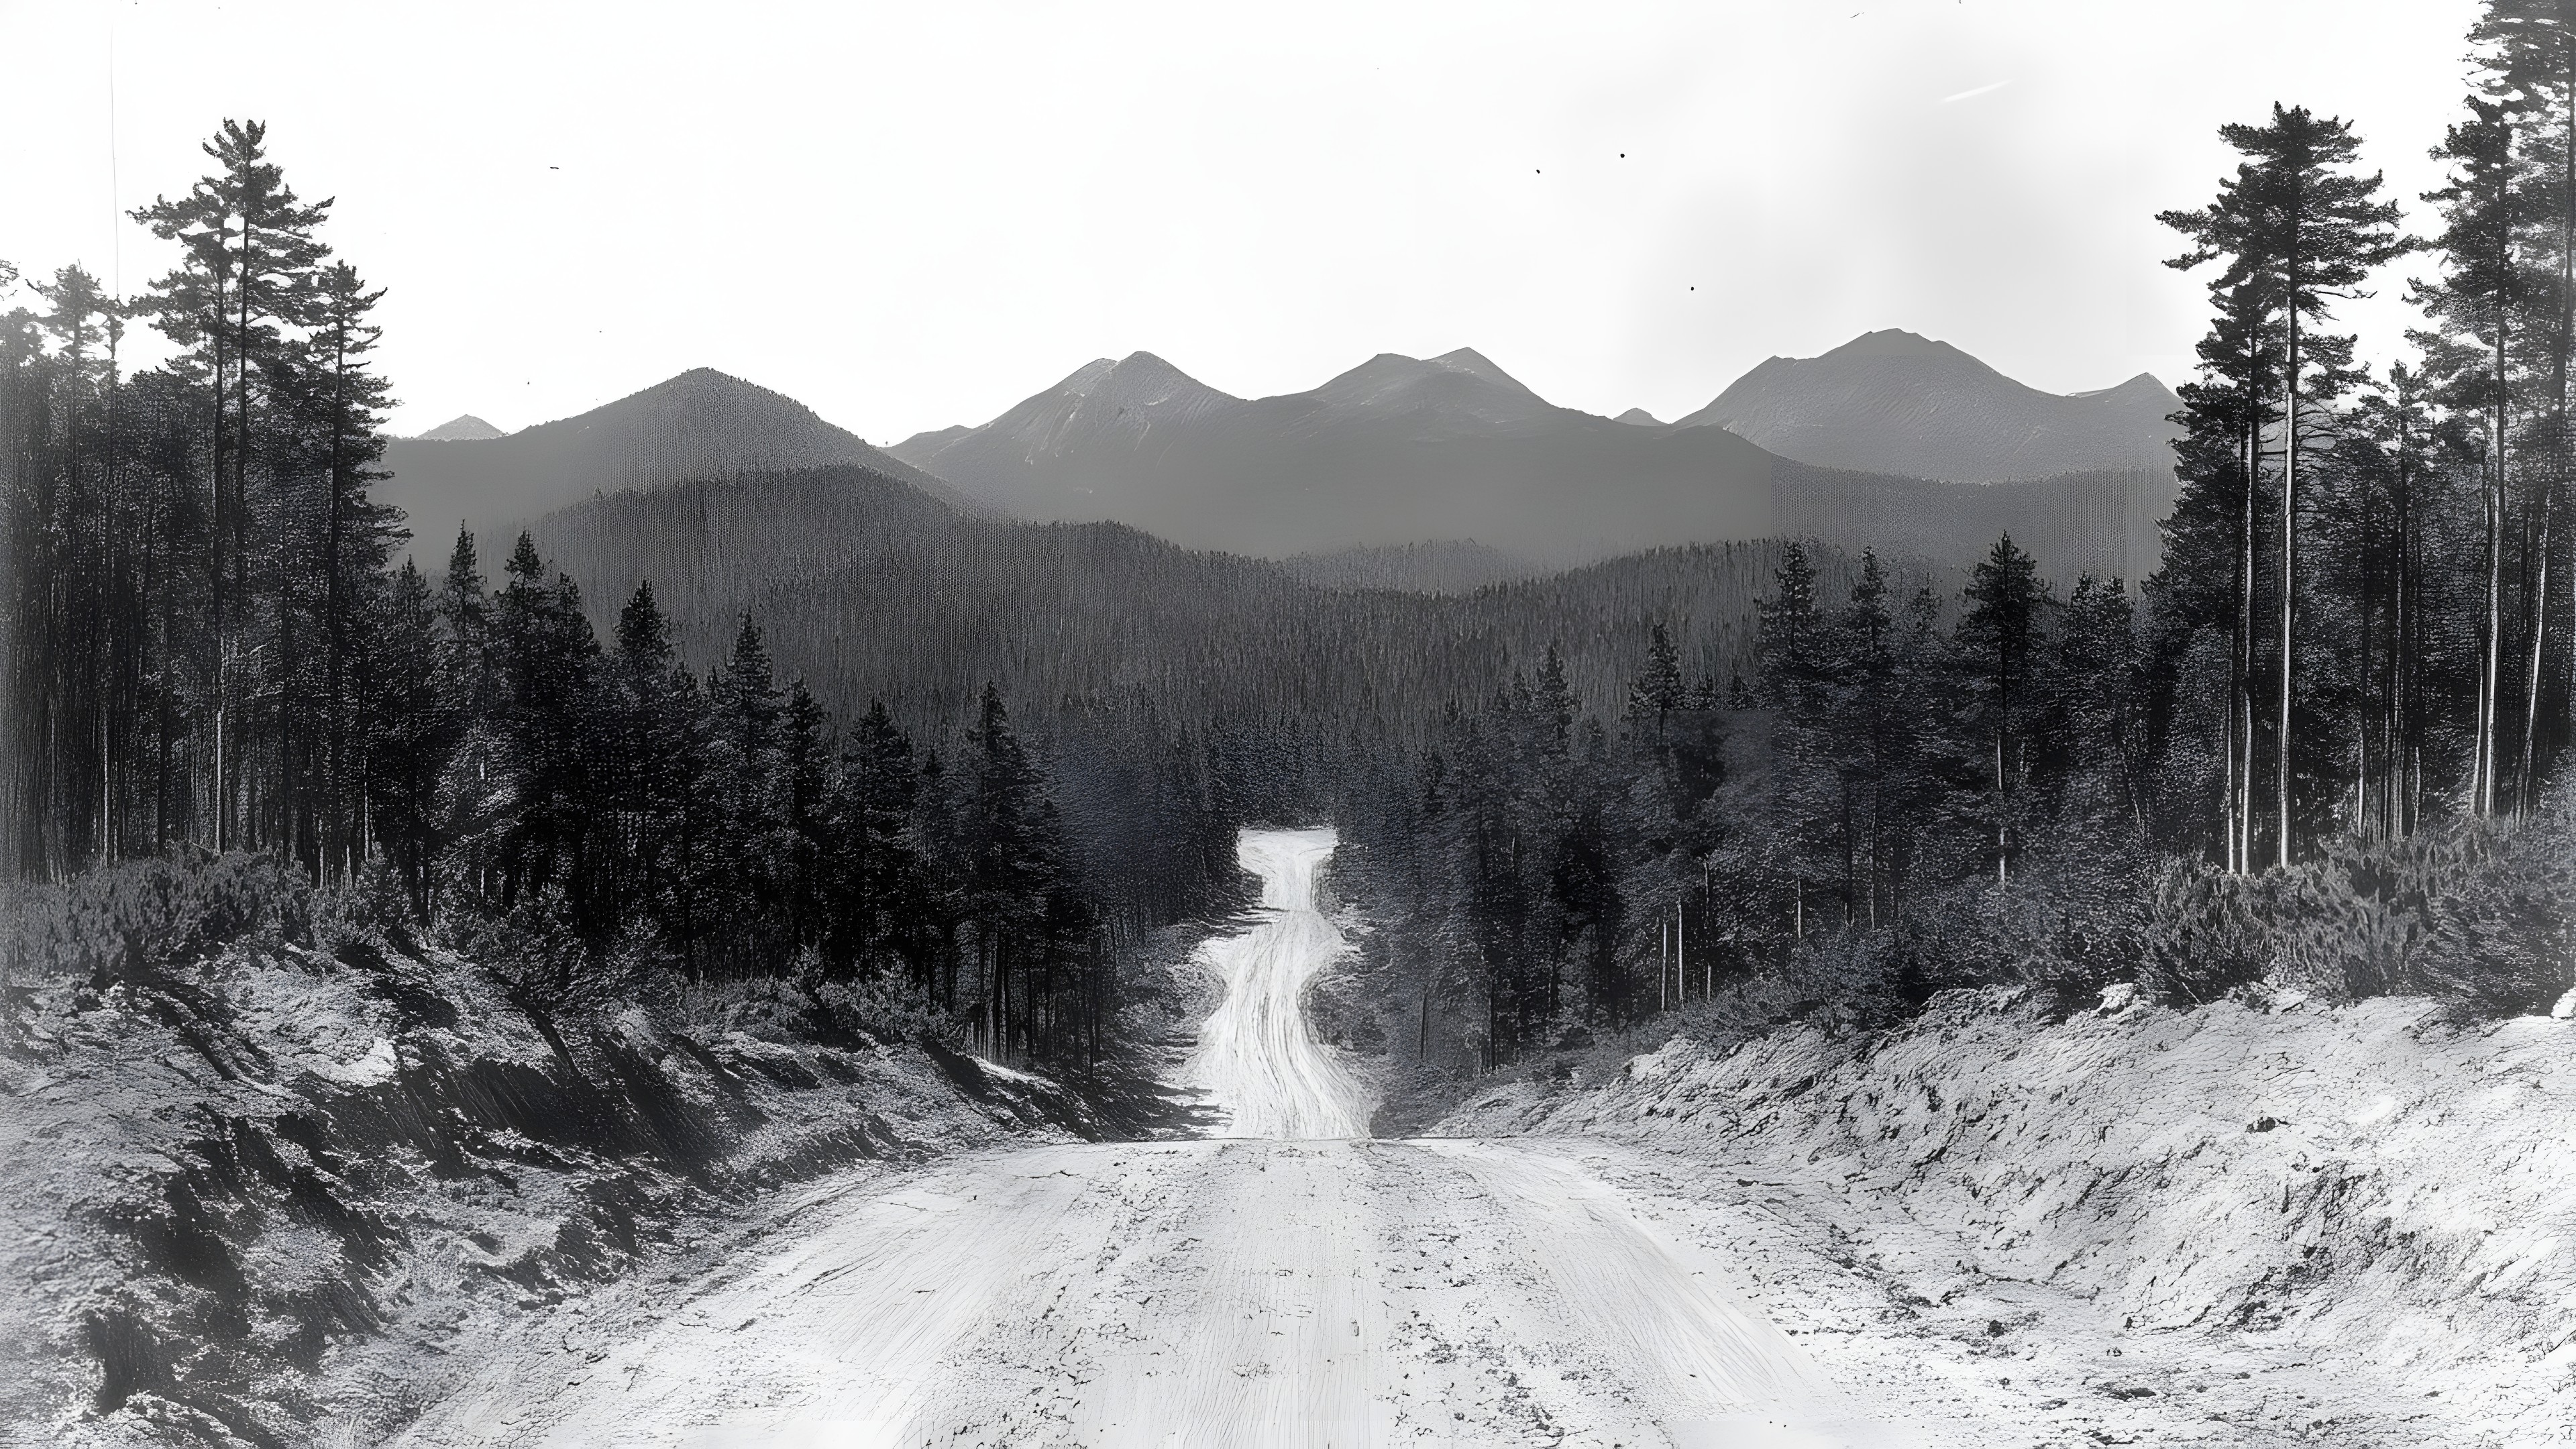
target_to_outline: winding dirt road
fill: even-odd
[[[788,1446],[1009,1445],[1877,1445],[1905,1440],[1856,1418],[1795,1344],[1727,1288],[1727,1268],[1668,1234],[1580,1163],[1568,1143],[1367,1140],[1365,1084],[1305,1030],[1299,991],[1344,945],[1315,905],[1314,874],[1334,848],[1330,831],[1244,832],[1238,855],[1265,885],[1260,920],[1202,949],[1228,988],[1185,1072],[1228,1116],[1227,1135],[1205,1141],[1034,1147],[953,1160],[902,1179],[819,1193],[755,1258],[667,1292],[660,1315],[590,1353],[504,1352],[415,1425],[405,1444]]]

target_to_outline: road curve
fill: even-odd
[[[1244,831],[1238,836],[1238,862],[1263,883],[1260,916],[1250,928],[1236,935],[1212,938],[1199,948],[1198,960],[1223,980],[1226,993],[1202,1027],[1198,1045],[1180,1072],[1182,1083],[1201,1088],[1228,1117],[1220,1136],[1286,1139],[1343,1139],[1367,1136],[1368,1091],[1352,1071],[1315,1040],[1304,1023],[1300,1000],[1308,982],[1349,949],[1340,931],[1318,907],[1315,876],[1336,847],[1335,832],[1328,828],[1296,831]]]
[[[1232,1118],[1225,1140],[1032,1147],[957,1158],[904,1178],[820,1191],[758,1253],[598,1324],[595,1342],[531,1333],[499,1351],[399,1441],[414,1446],[513,1445],[865,1446],[1876,1445],[1900,1441],[1851,1417],[1800,1349],[1727,1288],[1725,1266],[1669,1234],[1575,1160],[1573,1143],[1366,1140],[1361,1083],[1304,1032],[1296,992],[1342,945],[1311,893],[1329,832],[1245,832],[1240,858],[1265,881],[1263,917],[1206,953],[1229,985],[1191,1069]]]

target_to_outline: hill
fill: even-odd
[[[1949,344],[1892,329],[1869,333],[1813,359],[1772,357],[1742,376],[1707,406],[1678,420],[1674,427],[1714,426],[1733,432],[1782,457],[1821,468],[1956,482],[2028,481],[2071,474],[2171,470],[2174,428],[2166,419],[2181,401],[2152,375],[2143,374],[2107,390],[2067,395],[2048,394],[2014,380]]]
[[[1847,549],[1874,548],[1881,552],[1966,566],[1986,554],[2004,532],[2036,557],[2042,574],[2068,586],[2085,572],[2137,583],[2153,572],[2161,560],[2161,520],[2171,512],[2178,490],[2170,468],[2064,474],[2031,480],[1972,483],[1840,471],[1783,460],[1775,468],[1774,519],[1782,536],[1811,538]]]
[[[1007,514],[1040,522],[1124,522],[1186,546],[1271,558],[1467,539],[1556,569],[1667,544],[1758,537],[1770,533],[1771,457],[1720,429],[1679,431],[1637,426],[1551,405],[1472,349],[1425,360],[1384,353],[1306,392],[1245,401],[1205,386],[1149,352],[1094,361],[982,426],[920,434],[890,452]]]
[[[405,510],[423,553],[440,557],[460,522],[491,541],[554,510],[595,494],[758,469],[796,468],[848,463],[872,467],[936,494],[948,493],[942,485],[895,461],[791,398],[703,367],[572,418],[541,424],[505,436],[392,439],[384,460],[392,476],[378,487],[376,496]],[[433,432],[447,434],[476,419],[462,418]]]

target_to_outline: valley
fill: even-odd
[[[2159,74],[2109,134],[2035,77],[1945,75],[1900,46],[1904,84],[1841,87],[1851,127],[1808,115],[1816,59],[1916,31],[1981,36],[1948,70],[2136,24],[2119,6],[1998,25],[1995,6],[1852,12],[1777,60],[1645,6],[1616,66],[1484,11],[1371,17],[1364,45],[1308,17],[1195,11],[1160,59],[1109,84],[1058,57],[970,113],[1057,14],[708,16],[616,30],[511,104],[333,105],[328,128],[243,118],[297,53],[242,0],[243,66],[172,51],[177,14],[125,32],[220,121],[155,137],[120,191],[112,14],[106,64],[108,264],[0,270],[0,1444],[88,1449],[1574,1445],[1611,1449],[2086,1449],[2113,1444],[2576,1449],[2576,535],[2566,520],[2575,298],[2576,7],[2466,0],[2468,109],[2399,108],[2403,146],[2272,94],[2335,47],[2199,44],[2193,66],[2262,57],[2261,100]],[[2218,177],[2179,197],[2140,139],[2186,116]],[[1144,57],[1159,26],[1083,11],[1084,43]],[[2049,216],[2016,218],[1954,169],[1980,154]],[[1798,97],[1752,127],[1700,123],[1792,74]],[[2088,145],[2080,187],[1997,146]],[[513,29],[458,85],[548,52]],[[1202,116],[1295,128],[1276,155]],[[2057,61],[2091,88],[2121,79],[2080,45]],[[455,290],[506,242],[508,286]],[[1868,158],[1785,164],[1867,130]],[[658,141],[602,119],[645,96]],[[2350,38],[2390,47],[2401,6]]]

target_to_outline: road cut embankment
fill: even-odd
[[[1988,1303],[1997,1340],[2019,1329],[2014,1303],[2078,1304],[2123,1359],[2101,1392],[2143,1398],[2233,1354],[2302,1370],[2318,1434],[2367,1411],[2383,1438],[2333,1442],[2542,1444],[2576,1441],[2576,1023],[2536,1017],[2459,1024],[2428,1001],[2388,998],[2332,1008],[2298,1000],[2163,1010],[2115,987],[2101,1009],[2054,1021],[2027,992],[1947,992],[1904,1027],[1874,1031],[1795,1025],[1731,1042],[1680,1038],[1623,1062],[1606,1053],[1564,1079],[1500,1083],[1442,1121],[1440,1133],[1608,1138],[1699,1169],[1686,1188],[1733,1200],[1769,1193],[1822,1223],[1835,1253],[1882,1273],[1929,1318],[1946,1305]]]

